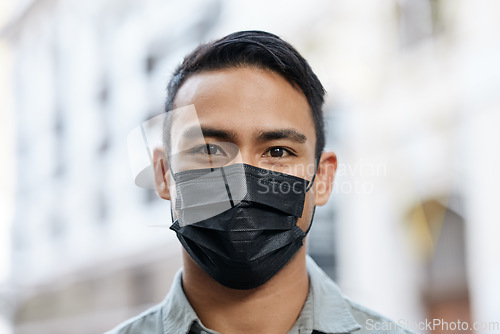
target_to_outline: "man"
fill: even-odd
[[[183,270],[178,273],[168,295],[162,303],[114,329],[109,333],[167,333],[171,334],[202,333],[365,333],[376,329],[380,332],[404,332],[391,322],[343,297],[336,286],[306,254],[305,237],[312,224],[315,206],[326,204],[331,192],[337,161],[334,152],[323,152],[325,141],[323,115],[324,89],[305,59],[290,45],[274,35],[259,31],[245,31],[231,34],[221,39],[201,46],[188,55],[175,72],[169,84],[166,111],[169,116],[164,125],[164,150],[155,150],[154,159],[156,189],[160,197],[172,202],[172,226],[183,246]]]

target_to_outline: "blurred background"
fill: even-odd
[[[1,0],[0,11],[0,334],[74,334],[101,333],[163,299],[181,262],[180,245],[170,227],[169,205],[153,192],[134,186],[127,153],[127,134],[144,120],[161,113],[166,84],[175,66],[196,45],[237,30],[256,29],[271,31],[294,45],[310,63],[327,89],[328,148],[337,152],[339,163],[334,193],[328,205],[318,209],[308,243],[309,253],[352,299],[398,321],[415,322],[436,319],[500,324],[500,172],[500,2],[493,0],[312,0],[308,1],[152,0]],[[500,329],[482,328],[475,333],[500,333]]]

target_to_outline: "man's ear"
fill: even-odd
[[[315,195],[315,200],[314,204],[320,206],[326,204],[333,189],[333,183],[335,174],[337,167],[337,158],[334,152],[325,152],[321,155],[320,159],[314,185]]]
[[[167,200],[171,200],[170,192],[169,187],[169,183],[170,171],[166,153],[163,148],[155,148],[153,154],[154,175],[155,181],[155,187],[157,192],[160,197]]]

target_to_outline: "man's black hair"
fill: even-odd
[[[185,58],[175,71],[169,83],[165,109],[166,113],[174,108],[174,100],[179,89],[182,85],[191,75],[205,71],[252,66],[266,70],[270,70],[282,76],[293,86],[300,89],[306,97],[311,108],[316,134],[316,156],[318,160],[325,146],[324,120],[322,107],[323,107],[325,91],[321,83],[307,62],[290,44],[273,34],[261,31],[241,31],[233,33],[222,38],[199,46]]]

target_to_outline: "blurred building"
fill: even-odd
[[[126,140],[129,131],[145,120],[162,112],[166,83],[175,65],[198,43],[240,29],[267,29],[290,41],[309,60],[330,93],[328,101],[329,147],[337,152],[340,164],[331,203],[318,210],[308,245],[310,253],[341,286],[346,295],[393,318],[415,322],[427,318],[500,321],[500,267],[494,265],[500,252],[495,186],[500,182],[497,128],[500,46],[495,35],[499,28],[500,6],[494,1],[463,0],[452,3],[436,0],[318,1],[291,4],[218,0],[159,1],[130,1],[20,0],[10,22],[2,31],[14,49],[13,83],[16,114],[17,196],[12,236],[11,283],[17,296],[13,318],[16,333],[94,333],[103,331],[163,299],[180,264],[180,247],[170,227],[169,204],[158,199],[154,193],[134,187],[129,167]]]
[[[0,334],[12,334],[12,328],[10,320],[13,313],[11,301],[11,290],[8,284],[9,272],[11,256],[10,255],[10,237],[9,233],[14,211],[14,184],[12,175],[14,171],[13,135],[12,118],[12,91],[9,73],[11,62],[10,48],[7,41],[0,39]],[[3,26],[9,19],[10,1],[5,0],[0,5],[0,26]]]

